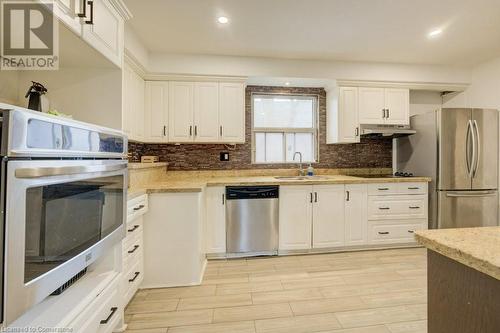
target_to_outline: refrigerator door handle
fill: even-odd
[[[471,153],[471,149],[472,151],[472,158],[473,156],[473,147],[472,145],[472,149],[470,144],[471,142],[471,135],[473,135],[472,121],[470,120],[469,119],[467,126],[466,139],[466,143],[465,147],[466,151],[465,156],[466,167],[469,178],[472,178],[472,162],[470,157]]]
[[[478,125],[476,120],[474,120],[473,123],[473,131],[474,129],[473,138],[475,135],[475,140],[476,146],[474,147],[474,151],[475,159],[472,170],[472,177],[475,177],[478,169],[481,152],[481,145]]]
[[[481,197],[494,196],[496,195],[496,191],[467,191],[463,192],[457,191],[459,192],[447,192],[446,195],[448,197]]]

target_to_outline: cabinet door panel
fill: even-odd
[[[384,88],[376,88],[360,87],[358,91],[359,93],[359,122],[362,124],[383,124],[385,119],[384,120],[385,97],[384,92]]]
[[[385,121],[386,124],[396,124],[405,125],[409,124],[409,89],[395,89],[389,88],[385,90],[385,99],[386,109],[388,109],[388,117]]]
[[[364,245],[367,241],[367,188],[366,184],[350,184],[345,186],[346,195],[345,208],[345,245]]]
[[[122,104],[123,102],[122,109],[122,129],[127,135],[130,139],[134,139],[131,137],[132,133],[133,120],[132,105],[133,85],[132,80],[132,76],[133,70],[126,64],[123,71],[123,92]]]
[[[93,24],[84,24],[82,29],[83,33],[83,39],[91,45],[119,67],[122,67],[124,43],[124,24],[123,19],[119,14],[107,0],[93,0]],[[89,13],[90,8],[87,8],[87,13]]]
[[[358,115],[358,88],[354,87],[339,87],[339,142],[346,143],[355,143],[360,141]]]
[[[220,141],[228,143],[241,143],[245,142],[245,85],[241,83],[219,83],[219,109],[220,129],[219,127],[221,137]]]
[[[280,200],[279,204],[280,208],[279,217],[279,250],[294,250],[311,249],[312,212],[312,204],[311,200],[312,190],[312,186],[303,186],[280,186]]]
[[[313,248],[323,248],[343,246],[345,237],[344,224],[344,206],[345,200],[344,185],[326,185],[322,186],[313,186],[314,195],[313,216]]]
[[[194,83],[190,82],[169,82],[169,141],[174,143],[191,142],[193,141],[194,130],[193,121],[193,113],[194,109],[193,105]]]
[[[146,83],[146,87],[145,91],[146,95],[145,111],[146,115],[145,136],[147,141],[152,142],[168,142],[168,115],[169,87],[168,82],[148,81]]]
[[[195,128],[194,133],[194,141],[199,142],[217,142],[219,138],[219,84],[216,82],[201,82],[195,83],[194,98],[194,124]]]
[[[208,187],[206,190],[206,232],[204,233],[206,238],[206,249],[207,253],[226,253],[226,239],[225,216],[225,187]]]

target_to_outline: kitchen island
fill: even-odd
[[[500,227],[484,227],[478,228],[428,230],[416,231],[415,235],[418,242],[428,248],[428,333],[464,332],[469,333],[500,333]]]

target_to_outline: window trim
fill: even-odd
[[[286,133],[312,133],[314,142],[314,162],[303,162],[314,164],[319,162],[319,117],[320,119],[319,110],[319,100],[320,96],[317,94],[291,93],[286,93],[258,92],[256,91],[251,93],[251,111],[250,119],[251,123],[251,163],[259,165],[267,165],[271,164],[276,165],[284,165],[297,164],[299,161],[286,161]],[[254,127],[254,98],[257,96],[267,96],[302,97],[313,98],[313,121],[314,127],[313,129],[303,128],[276,128]],[[283,145],[284,161],[282,162],[256,162],[256,133],[283,133],[284,135]]]

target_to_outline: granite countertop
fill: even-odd
[[[371,178],[366,178],[354,176],[336,175],[321,175],[317,178],[311,179],[277,179],[272,176],[227,177],[217,177],[199,178],[176,180],[160,181],[138,188],[129,189],[129,193],[139,191],[146,191],[146,193],[175,192],[201,192],[206,186],[240,186],[263,185],[316,185],[339,184],[381,183],[421,182],[430,182],[431,178],[426,177],[394,178],[389,177]]]
[[[477,228],[443,229],[435,230],[423,230],[415,232],[415,236],[418,242],[429,249],[499,280],[500,280],[500,227],[479,227]]]

